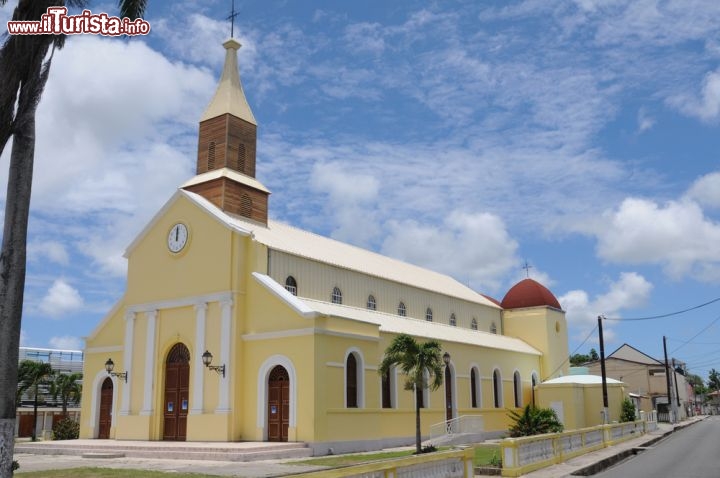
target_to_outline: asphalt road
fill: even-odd
[[[714,478],[720,477],[720,416],[712,416],[694,425],[675,432],[640,454],[594,476],[598,478]]]

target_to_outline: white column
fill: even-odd
[[[145,313],[147,319],[146,340],[145,358],[143,407],[139,415],[151,415],[153,411],[152,405],[152,401],[154,385],[154,373],[156,353],[155,346],[156,322],[157,314],[157,310],[152,310]]]
[[[133,312],[128,312],[125,316],[125,335],[123,361],[123,372],[127,372],[127,383],[122,385],[122,393],[121,404],[119,414],[122,415],[130,415],[130,398],[132,374],[133,342],[135,316],[137,315]]]
[[[192,397],[191,408],[189,412],[191,415],[203,413],[203,399],[205,367],[201,359],[201,355],[205,350],[205,334],[207,303],[202,303],[195,305],[196,315],[196,352],[198,356],[193,358],[193,368],[194,380],[192,386]]]
[[[226,368],[225,371],[225,377],[219,380],[219,397],[218,406],[215,413],[230,413],[230,381],[232,370],[230,367],[230,350],[231,336],[232,300],[220,301],[221,309],[221,326],[220,349],[220,358],[219,365],[224,364]]]

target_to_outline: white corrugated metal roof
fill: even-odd
[[[365,309],[294,296],[269,276],[255,272],[253,276],[259,283],[301,315],[308,318],[312,315],[311,311],[320,316],[330,316],[378,325],[381,332],[394,333],[404,333],[414,336],[446,342],[462,343],[489,348],[541,356],[541,352],[519,339],[504,336],[495,334],[411,318]]]
[[[182,188],[202,183],[222,177],[226,177],[239,183],[247,185],[264,192],[269,193],[271,192],[260,182],[253,178],[228,168],[221,168],[219,169],[211,170],[195,176],[184,183],[181,187]]]
[[[223,211],[198,194],[182,190],[181,193],[216,216],[230,227],[243,234],[252,233],[255,239],[273,249],[327,264],[355,271],[399,283],[453,297],[497,309],[501,307],[449,276],[414,265],[332,239],[299,229],[275,220],[268,220],[268,227]]]
[[[597,375],[567,375],[542,382],[542,384],[602,384],[602,377]],[[622,384],[623,382],[610,378],[606,378],[607,384]]]
[[[390,333],[404,333],[414,336],[442,341],[461,343],[490,348],[535,355],[541,355],[541,352],[519,339],[450,325],[394,315],[385,313],[309,299],[301,298],[302,301],[322,314],[380,325],[380,331]]]

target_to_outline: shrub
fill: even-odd
[[[57,422],[53,427],[53,440],[66,440],[77,439],[79,436],[79,423],[74,420],[70,418],[64,418]]]
[[[630,422],[636,420],[636,412],[635,407],[631,399],[625,398],[621,405],[621,409],[620,422]]]
[[[19,468],[20,466],[18,461],[14,460],[12,462],[12,469],[11,471],[13,472]]]
[[[563,425],[559,420],[554,410],[550,408],[538,408],[528,404],[521,413],[512,410],[508,412],[514,423],[509,430],[511,437],[529,436],[547,433],[563,432]]]

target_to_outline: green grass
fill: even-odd
[[[125,469],[95,468],[68,468],[70,469],[52,470],[48,470],[24,473],[20,470],[15,472],[15,476],[22,478],[170,478],[215,478],[219,475],[154,471],[143,470]]]
[[[501,456],[501,450],[499,446],[495,445],[475,445],[475,452],[473,462],[474,466],[486,466],[490,465],[494,458],[498,460]]]

